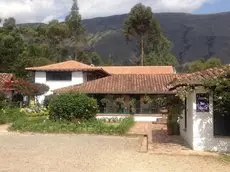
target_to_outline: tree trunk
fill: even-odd
[[[75,51],[74,54],[74,60],[77,61],[78,59],[77,55],[77,51]]]
[[[141,66],[144,66],[144,43],[143,36],[141,36]]]

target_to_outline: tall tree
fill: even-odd
[[[66,22],[68,25],[72,35],[76,38],[80,35],[82,35],[84,32],[84,28],[83,28],[81,16],[79,12],[78,2],[77,0],[73,0],[73,3],[70,14],[66,17]]]
[[[149,40],[147,45],[147,50],[148,54],[145,56],[144,63],[146,65],[171,65],[176,66],[178,65],[178,61],[176,57],[171,53],[172,45],[172,43],[162,34],[160,34],[158,39],[158,36],[155,36],[157,39]]]
[[[78,52],[79,54],[82,50],[83,51],[86,41],[85,30],[83,26],[81,16],[79,12],[78,2],[77,0],[73,0],[73,3],[70,14],[66,17],[66,22],[68,26],[70,31],[70,35],[71,41],[66,42],[66,44],[68,47],[67,49],[71,52],[71,56],[76,60],[78,57]]]
[[[144,65],[144,40],[149,31],[154,28],[151,28],[156,21],[155,20],[153,17],[153,15],[151,7],[147,7],[140,3],[139,3],[132,8],[125,22],[124,29],[124,33],[127,40],[128,42],[132,36],[133,37],[137,39],[140,43],[141,61],[141,65]]]
[[[19,30],[16,28],[15,23],[15,19],[11,18],[7,19],[5,19],[3,23],[3,27],[1,28],[0,29],[0,72],[12,72],[14,63],[22,52],[24,48],[24,43],[21,35]]]

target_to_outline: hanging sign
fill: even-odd
[[[209,112],[209,94],[207,93],[199,93],[197,94],[196,95],[196,111],[199,112]]]

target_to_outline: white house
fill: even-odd
[[[192,149],[200,151],[209,151],[226,152],[230,152],[230,133],[229,131],[230,127],[227,127],[228,132],[222,132],[224,123],[228,123],[230,126],[230,122],[229,118],[225,118],[220,114],[215,114],[213,109],[215,105],[213,102],[213,93],[206,90],[202,87],[202,82],[206,79],[212,78],[223,74],[227,71],[229,71],[229,66],[224,66],[224,67],[209,69],[201,72],[197,72],[192,74],[182,75],[176,80],[171,85],[171,89],[176,89],[182,86],[194,86],[194,91],[190,92],[186,99],[186,107],[184,112],[180,121],[180,134],[189,145]]]
[[[107,72],[100,68],[98,68],[81,63],[76,61],[71,60],[65,62],[48,65],[44,66],[36,67],[32,67],[26,68],[26,70],[34,72],[34,82],[37,83],[44,84],[48,86],[49,86],[49,90],[46,94],[39,96],[38,97],[39,104],[40,102],[41,104],[44,100],[45,96],[52,94],[54,90],[70,86],[82,84],[83,83],[89,81],[109,75]]]
[[[101,105],[101,100],[103,96],[121,96],[128,102],[132,96],[138,101],[137,110],[135,113],[135,119],[139,121],[155,121],[163,116],[159,112],[149,107],[144,106],[143,99],[144,95],[148,94],[150,95],[167,94],[171,94],[166,87],[169,81],[170,81],[176,76],[174,68],[170,66],[103,66],[99,67],[91,66],[70,60],[65,62],[49,65],[38,67],[25,68],[28,70],[34,72],[35,79],[35,83],[46,84],[51,89],[46,94],[39,97],[39,102],[42,103],[46,95],[56,93],[58,94],[68,92],[80,92],[99,97],[98,98],[98,104]],[[100,113],[98,114],[98,118],[107,118],[105,117],[117,118],[124,117],[130,114],[130,106],[126,105],[122,112],[100,106]],[[112,103],[116,103],[114,99]]]
[[[72,60],[59,63],[44,66],[36,67],[32,67],[26,68],[26,70],[34,72],[34,82],[47,85],[50,89],[46,94],[38,97],[39,102],[42,103],[45,97],[46,96],[52,94],[54,90],[71,86],[75,86],[86,82],[98,79],[104,77],[112,75],[125,74],[175,74],[175,69],[171,66],[105,66],[97,67],[88,65]]]

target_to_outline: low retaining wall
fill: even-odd
[[[134,114],[133,117],[134,115],[134,120],[137,122],[156,122],[161,119],[162,119],[162,115],[160,114]],[[111,118],[118,118],[118,119],[127,117],[130,115],[126,114],[128,115],[114,114],[98,114],[97,117],[98,119]]]

